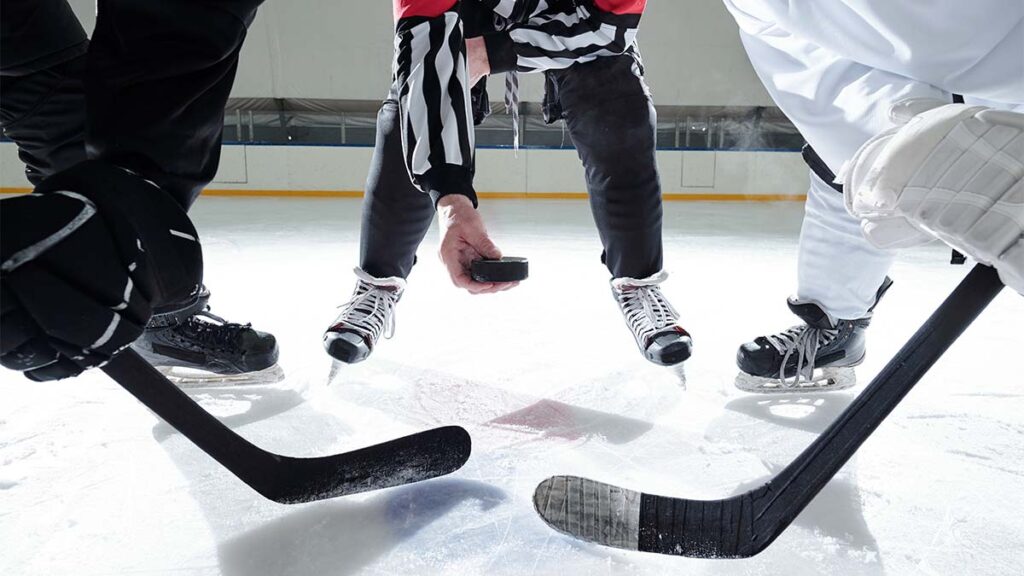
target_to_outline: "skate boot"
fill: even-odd
[[[788,393],[834,391],[850,388],[857,382],[853,367],[862,363],[865,356],[865,332],[870,323],[873,306],[864,318],[848,320],[835,318],[826,312],[821,305],[813,301],[800,301],[790,298],[787,303],[791,311],[806,323],[776,334],[763,336],[742,345],[737,352],[737,364],[741,371],[734,382],[737,388],[752,393]],[[892,283],[887,277],[876,297],[875,305]]]
[[[283,379],[283,372],[277,364],[278,349],[274,335],[253,329],[250,324],[231,323],[211,313],[207,307],[182,319],[172,315],[154,316],[141,337],[133,344],[133,348],[172,381],[181,387],[262,384],[278,382]]]
[[[358,279],[354,292],[349,302],[341,306],[341,311],[335,321],[324,334],[324,346],[330,356],[341,362],[351,364],[363,361],[370,355],[382,335],[386,338],[391,338],[394,330],[394,310],[406,286],[405,280],[397,277],[375,278],[357,267],[354,271]]]
[[[692,350],[692,341],[690,336],[678,323],[678,314],[662,293],[659,286],[667,277],[667,273],[662,271],[645,279],[617,278],[611,281],[612,291],[640,350],[649,361],[664,366],[671,366],[681,363],[690,357]]]

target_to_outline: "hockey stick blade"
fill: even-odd
[[[458,470],[468,459],[471,451],[471,439],[463,428],[455,426],[437,428],[342,454],[309,458],[288,457],[268,452],[252,444],[231,430],[197,404],[130,348],[119,354],[102,368],[104,372],[155,413],[246,484],[268,499],[285,504],[302,503],[402,485],[442,476]]]
[[[650,495],[574,476],[556,476],[543,481],[534,492],[534,505],[541,518],[554,529],[579,539],[621,549],[703,558],[742,558],[756,555],[773,542],[840,469],[937,360],[997,295],[1003,287],[994,269],[978,264],[844,412],[798,457],[763,487],[725,499],[705,501]]]

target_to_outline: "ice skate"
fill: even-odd
[[[876,293],[874,302],[865,317],[851,320],[837,319],[828,314],[819,303],[812,301],[801,301],[791,298],[787,302],[791,311],[804,321],[803,325],[794,326],[777,334],[762,336],[742,345],[737,352],[737,364],[741,371],[735,381],[736,387],[743,391],[757,393],[787,393],[839,391],[856,385],[856,376],[853,368],[862,363],[865,356],[865,334],[875,307],[894,282],[887,276]]]
[[[619,278],[612,280],[611,284],[613,293],[640,350],[649,361],[664,366],[674,366],[688,359],[692,352],[692,341],[690,336],[678,323],[678,314],[662,293],[659,286],[667,277],[667,273],[662,271],[645,279]]]
[[[832,319],[816,302],[801,302],[790,299],[789,306],[805,323],[772,335],[763,336],[742,345],[737,353],[737,363],[741,371],[735,383],[740,390],[757,393],[784,393],[837,391],[852,387],[857,382],[853,368],[863,362],[865,354],[865,331],[870,322],[870,317],[853,320]]]
[[[390,338],[394,330],[394,310],[406,286],[405,280],[397,277],[376,278],[358,268],[354,270],[358,280],[350,301],[341,306],[341,312],[324,334],[324,346],[330,356],[343,363],[352,364],[365,360],[372,352],[381,337]],[[336,364],[332,371],[332,378],[336,373],[338,368]]]
[[[211,313],[208,308],[182,320],[154,317],[143,334],[133,345],[134,349],[179,387],[268,384],[283,380],[283,371],[277,364],[279,352],[274,335],[253,329],[250,324],[231,323]]]

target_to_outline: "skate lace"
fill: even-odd
[[[340,306],[341,310],[333,326],[352,330],[369,339],[373,342],[377,342],[383,333],[384,338],[392,338],[395,328],[395,316],[394,311],[401,294],[399,289],[376,286],[360,279],[350,301]]]
[[[646,343],[649,338],[661,331],[674,326],[678,318],[678,313],[667,300],[662,293],[659,286],[653,285],[645,285],[631,286],[627,285],[617,292],[617,298],[628,325],[638,341]]]
[[[196,340],[205,345],[223,348],[229,348],[236,344],[238,335],[242,332],[251,329],[251,324],[241,324],[228,322],[223,318],[212,313],[207,309],[195,314],[186,320],[184,325],[190,335]]]
[[[766,335],[766,339],[783,357],[780,365],[779,380],[784,386],[794,386],[803,381],[810,382],[819,348],[828,344],[835,340],[839,333],[839,329],[820,329],[805,325],[792,327],[776,335]],[[785,369],[792,354],[797,354],[797,364],[794,376],[790,379],[785,376]]]

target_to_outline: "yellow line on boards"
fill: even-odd
[[[805,202],[807,197],[803,194],[719,194],[709,193],[699,194],[677,193],[669,193],[663,195],[663,199],[667,201],[742,201],[761,202],[794,201]]]
[[[668,193],[663,195],[664,201],[753,201],[757,202],[780,201],[806,201],[806,195],[766,194],[746,194],[704,193],[700,194],[692,193]],[[548,192],[526,193],[496,192],[479,192],[478,197],[486,199],[545,199],[568,200],[585,200],[589,197],[586,192]]]
[[[357,190],[297,190],[275,189],[214,189],[203,190],[203,196],[234,197],[316,198],[361,198],[364,192]],[[667,201],[712,201],[753,202],[806,201],[806,195],[796,194],[738,194],[716,193],[667,193],[662,197]],[[507,199],[582,200],[587,199],[587,194],[582,192],[549,192],[527,193],[503,192],[481,192],[477,195],[483,199]],[[0,194],[20,194],[29,192],[33,189],[26,187],[0,187]]]
[[[237,197],[278,197],[329,198],[362,198],[363,194],[362,190],[301,190],[267,189],[248,190],[244,189],[205,189],[201,195],[208,196]]]

